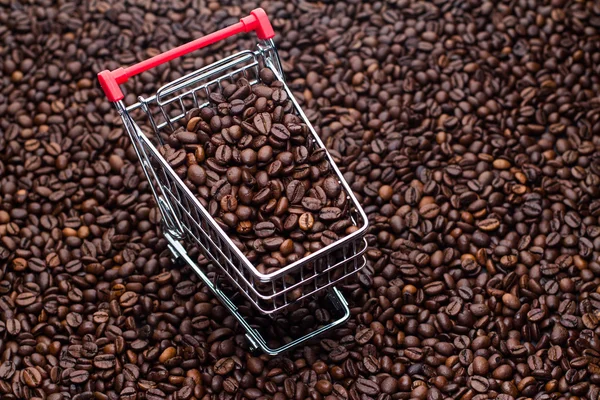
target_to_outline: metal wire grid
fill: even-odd
[[[193,240],[212,261],[219,265],[227,278],[238,287],[243,294],[261,311],[268,314],[280,311],[295,301],[299,301],[341,281],[362,269],[366,262],[363,256],[366,249],[366,242],[361,238],[347,243],[340,248],[306,264],[292,275],[284,275],[269,282],[262,282],[244,267],[244,263],[237,252],[233,251],[229,240],[223,239],[224,235],[218,231],[217,226],[204,215],[202,206],[171,168],[164,168],[162,159],[153,145],[146,137],[142,136],[139,142],[150,166],[155,170],[157,183],[161,196],[176,216],[183,230],[183,238]],[[299,291],[301,295],[293,295]]]
[[[241,77],[247,77],[252,84],[258,82],[258,69],[262,66],[269,66],[281,82],[294,106],[296,113],[304,120],[312,135],[312,139],[318,147],[325,148],[291,92],[285,83],[278,62],[278,57],[272,41],[268,41],[266,45],[260,43],[256,52],[244,51],[237,53],[191,73],[161,87],[155,96],[146,99],[140,98],[140,102],[127,108],[128,114],[137,109],[143,110],[142,117],[150,117],[158,141],[162,143],[160,131],[169,125],[175,127],[174,123],[184,117],[187,111],[186,104],[190,107],[201,107],[209,104],[208,101],[199,104],[198,98],[207,98],[210,93],[211,88],[222,88],[221,83],[225,80],[232,82]],[[357,217],[354,221],[361,232],[356,232],[340,240],[348,241],[362,234],[366,230],[367,218],[329,154],[327,154],[331,166],[345,190],[351,203],[357,211]],[[262,281],[269,281],[299,267],[300,261],[271,274],[261,274],[247,261],[246,266],[252,270]],[[169,116],[167,109],[168,105],[178,105],[177,114]],[[163,118],[163,123],[157,122],[155,118]],[[320,251],[316,255],[320,255],[324,252]]]
[[[158,90],[156,95],[146,99],[140,97],[140,103],[147,116],[154,131],[162,142],[159,133],[168,126],[172,131],[177,127],[176,123],[185,118],[187,111],[192,108],[201,108],[209,105],[208,99],[211,92],[216,89],[221,90],[223,81],[228,81],[233,84],[240,78],[246,78],[252,86],[258,82],[260,63],[260,52],[254,52],[247,50],[235,54],[217,62],[186,75],[163,86]],[[152,104],[158,105],[152,111],[151,106]]]
[[[327,324],[320,327],[315,330],[284,344],[277,348],[272,348],[267,342],[259,330],[262,330],[245,319],[243,311],[235,305],[225,292],[221,290],[218,280],[218,274],[214,281],[209,278],[198,265],[189,256],[186,250],[179,241],[175,239],[166,231],[164,235],[169,243],[169,247],[175,257],[183,259],[196,273],[204,283],[232,314],[246,331],[246,336],[249,341],[251,351],[252,349],[261,348],[266,354],[273,355],[277,355],[301,344],[318,336],[322,333],[343,323],[350,317],[350,310],[346,301],[340,291],[335,286],[327,293],[326,297],[330,302],[332,307],[330,311],[332,316],[336,316],[336,319]]]
[[[133,120],[129,118],[130,128],[137,134],[132,136],[136,150],[149,180],[155,184],[154,190],[162,211],[170,234],[176,238],[193,240],[213,262],[220,266],[223,272],[258,309],[267,314],[275,313],[293,303],[341,281],[363,268],[366,262],[363,255],[366,249],[366,242],[358,235],[344,238],[318,255],[296,263],[291,276],[292,268],[287,267],[266,277],[260,275],[242,254],[158,153],[154,145]],[[240,52],[185,76],[164,86],[153,96],[123,110],[126,115],[140,108],[150,121],[158,143],[162,143],[161,132],[165,127],[175,128],[177,122],[184,118],[189,108],[207,106],[211,90],[222,89],[222,80],[233,82],[244,76],[252,85],[258,82],[260,63],[269,65],[283,83],[281,72],[270,58],[262,59],[267,55],[273,58],[274,48],[270,47],[255,52],[248,51]],[[353,222],[364,231],[367,221],[352,194],[348,198],[353,204]],[[320,147],[324,147],[284,81],[284,87],[294,104],[297,114],[302,117],[314,136],[312,140]],[[336,166],[332,163],[334,171],[347,190],[349,189]],[[152,109],[152,105],[158,106],[158,111]]]

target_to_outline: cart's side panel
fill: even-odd
[[[159,196],[175,213],[183,229],[186,239],[192,241],[201,248],[204,255],[222,268],[226,277],[239,288],[244,295],[261,311],[268,314],[282,310],[295,301],[309,297],[324,289],[337,283],[360,270],[365,264],[363,253],[366,249],[366,244],[362,238],[349,242],[341,248],[335,251],[306,264],[296,277],[284,276],[270,282],[260,282],[245,266],[238,251],[233,248],[231,242],[209,217],[200,203],[173,170],[169,167],[148,138],[144,136],[139,138],[141,146],[157,176],[161,182]]]

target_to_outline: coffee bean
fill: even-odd
[[[240,161],[244,166],[248,166],[249,167],[254,165],[257,161],[257,155],[256,151],[250,148],[245,148],[247,149],[242,150],[240,154]]]
[[[374,356],[370,355],[363,359],[363,365],[364,367],[369,373],[374,374],[379,370],[380,366],[378,361]]]
[[[369,342],[372,338],[374,334],[374,332],[370,329],[364,329],[360,331],[355,335],[355,339],[358,343],[363,345]]]
[[[34,367],[28,367],[23,370],[21,376],[22,383],[26,385],[31,388],[35,388],[39,386],[42,382],[42,376],[38,369]]]
[[[328,230],[326,230],[321,233],[321,242],[326,246],[334,243],[338,241],[339,237],[338,236],[335,232]]]
[[[16,297],[15,302],[18,306],[23,307],[25,307],[35,303],[36,299],[37,296],[35,294],[27,292],[23,292],[25,293],[21,293]]]
[[[291,204],[298,204],[303,200],[306,189],[304,185],[301,181],[297,180],[292,180],[287,186],[286,191],[286,195],[289,200]]]
[[[119,302],[122,307],[130,307],[136,304],[139,298],[137,294],[133,292],[129,291],[124,293],[120,296]]]
[[[9,334],[14,336],[18,335],[21,330],[21,324],[19,320],[12,318],[8,318],[5,324],[6,326],[6,330]]]
[[[196,164],[189,166],[187,173],[187,177],[193,184],[198,185],[204,185],[206,182],[207,177],[203,167],[197,164]]]
[[[271,135],[276,139],[280,141],[285,141],[289,139],[290,137],[290,133],[286,127],[284,125],[280,124],[273,124],[272,128],[271,129]]]
[[[259,238],[265,238],[269,237],[273,235],[275,231],[275,225],[271,222],[260,222],[254,226],[254,231]]]
[[[504,380],[509,378],[513,372],[511,367],[507,365],[501,365],[492,372],[492,376],[496,379],[500,379]]]
[[[313,197],[304,197],[301,202],[302,205],[305,209],[313,212],[321,210],[323,206],[322,202],[318,199]]]
[[[215,158],[218,163],[222,165],[226,165],[231,162],[233,155],[233,153],[230,147],[226,145],[222,145],[218,147],[216,151]]]
[[[264,363],[261,359],[256,357],[252,357],[247,361],[247,365],[248,371],[255,375],[260,375],[258,374],[262,373],[264,367]]]
[[[388,201],[391,200],[394,194],[394,189],[389,185],[383,185],[379,188],[378,193],[378,194],[384,201]]]
[[[271,132],[272,124],[271,114],[264,112],[256,115],[253,120],[254,125],[260,134],[265,135],[269,134]]]
[[[71,313],[67,314],[66,319],[67,324],[73,328],[77,328],[82,324],[83,320],[81,314],[73,312],[74,313]]]
[[[520,308],[520,302],[518,298],[512,294],[508,293],[507,293],[502,296],[502,300],[504,304],[513,309],[517,309]]]
[[[166,397],[165,393],[161,390],[156,388],[149,388],[149,389],[146,393],[146,399],[149,400],[162,400],[166,398]]]
[[[264,188],[263,188],[257,193],[252,197],[252,202],[256,204],[263,204],[270,200],[273,194],[271,190],[271,188],[266,187]]]
[[[230,373],[233,369],[234,367],[234,363],[233,359],[229,358],[221,358],[215,363],[214,368],[214,372],[219,375],[226,375]]]
[[[113,368],[116,362],[115,357],[113,354],[102,354],[95,357],[94,358],[93,363],[94,367],[101,369],[108,369]]]
[[[545,314],[544,310],[539,308],[535,308],[535,309],[530,310],[527,314],[528,319],[533,322],[538,322],[542,320],[545,316]]]
[[[375,396],[379,394],[380,390],[379,391],[379,386],[374,382],[370,380],[362,378],[358,378],[356,381],[356,390],[360,393],[364,394],[368,396]]]
[[[311,230],[314,224],[314,218],[312,214],[308,212],[301,214],[298,220],[298,225],[302,231],[307,231]]]
[[[228,393],[235,393],[239,390],[239,385],[237,381],[231,377],[229,377],[223,381],[223,389]]]
[[[478,356],[474,358],[473,363],[473,370],[474,374],[481,376],[484,376],[488,374],[489,370],[489,364],[487,359],[481,356]]]
[[[432,219],[436,217],[439,213],[440,210],[438,205],[433,203],[431,204],[427,204],[420,208],[419,210],[419,214],[424,218],[428,219]]]
[[[131,364],[125,364],[123,367],[123,374],[125,378],[125,380],[131,382],[135,382],[139,379],[140,373],[139,368],[137,365]]]
[[[276,77],[274,73],[268,68],[262,68],[260,71],[260,78],[264,83],[268,85],[272,83],[276,80]]]
[[[320,220],[325,221],[333,221],[339,219],[342,215],[342,210],[336,207],[325,207],[320,210],[319,215]]]
[[[326,380],[320,380],[316,382],[315,387],[315,388],[320,394],[325,395],[329,395],[332,391],[333,388],[332,383]]]
[[[335,348],[330,352],[329,357],[333,362],[339,362],[344,360],[349,356],[349,352],[347,350],[344,346],[339,346]]]
[[[341,192],[342,188],[339,182],[335,177],[331,176],[329,176],[324,180],[323,184],[323,188],[328,198],[333,199],[337,197]]]
[[[69,379],[71,383],[76,384],[82,384],[89,380],[89,372],[84,370],[73,370],[69,375]]]
[[[6,380],[10,379],[14,374],[16,370],[16,368],[15,364],[11,361],[4,361],[0,366],[0,377],[1,379]]]
[[[477,224],[478,228],[484,231],[493,231],[499,228],[500,224],[500,222],[496,219],[488,219],[481,221]]]
[[[165,154],[165,158],[166,160],[172,168],[175,168],[180,166],[184,163],[186,158],[186,154],[184,150],[183,149],[175,150],[171,149],[170,151],[166,151]]]
[[[282,89],[277,89],[273,91],[272,95],[272,99],[277,103],[282,103],[286,101],[287,99],[287,93]]]
[[[474,376],[470,378],[470,387],[474,390],[479,393],[484,393],[488,391],[489,389],[489,382],[487,378],[477,375]]]
[[[423,357],[424,355],[422,349],[415,347],[410,347],[412,348],[407,348],[405,351],[405,356],[411,360],[414,361],[420,361]]]

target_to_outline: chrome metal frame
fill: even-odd
[[[172,237],[169,233],[165,233],[165,238],[168,240],[170,249],[176,258],[180,257],[184,261],[193,269],[203,282],[213,293],[228,309],[236,318],[246,331],[246,336],[250,343],[251,349],[260,349],[267,354],[272,355],[277,355],[293,348],[345,322],[350,317],[350,312],[346,300],[338,289],[334,287],[332,291],[328,294],[329,299],[333,306],[333,311],[332,315],[341,315],[337,319],[327,325],[325,325],[310,333],[294,340],[278,348],[271,348],[259,332],[249,324],[239,312],[237,307],[222,290],[217,287],[194,261],[189,256],[186,251],[178,240]]]
[[[255,51],[246,50],[232,55],[162,86],[155,95],[148,98],[139,97],[138,102],[128,107],[121,101],[115,103],[144,171],[163,217],[164,231],[173,253],[188,263],[204,282],[246,329],[250,342],[267,353],[274,354],[284,351],[345,321],[349,315],[347,304],[338,290],[334,288],[330,293],[334,299],[333,303],[342,317],[312,333],[278,349],[269,349],[262,337],[247,324],[230,299],[208,279],[196,262],[192,261],[179,241],[190,240],[200,248],[204,256],[220,267],[221,271],[258,310],[265,314],[279,313],[294,303],[317,293],[340,282],[359,271],[365,264],[366,241],[362,238],[368,226],[367,217],[329,153],[325,152],[330,165],[341,184],[349,202],[352,221],[359,228],[349,235],[298,261],[275,272],[263,274],[246,258],[159,153],[156,146],[163,143],[164,130],[168,127],[172,131],[190,108],[208,106],[208,97],[212,90],[221,89],[224,79],[232,82],[244,76],[252,85],[260,82],[259,69],[264,66],[271,68],[287,93],[297,114],[309,128],[311,139],[317,147],[326,148],[285,82],[280,60],[272,40],[259,42]],[[134,119],[136,112],[142,117],[148,118],[153,132],[145,134]]]

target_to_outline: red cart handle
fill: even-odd
[[[98,75],[99,82],[107,97],[112,102],[122,100],[124,96],[119,86],[128,81],[129,78],[169,61],[242,32],[246,33],[252,31],[256,31],[257,37],[262,40],[270,39],[274,37],[274,31],[266,13],[261,7],[251,11],[249,16],[240,19],[240,22],[208,35],[167,51],[163,53],[141,62],[125,68],[121,67],[112,71],[106,70],[102,71]]]

